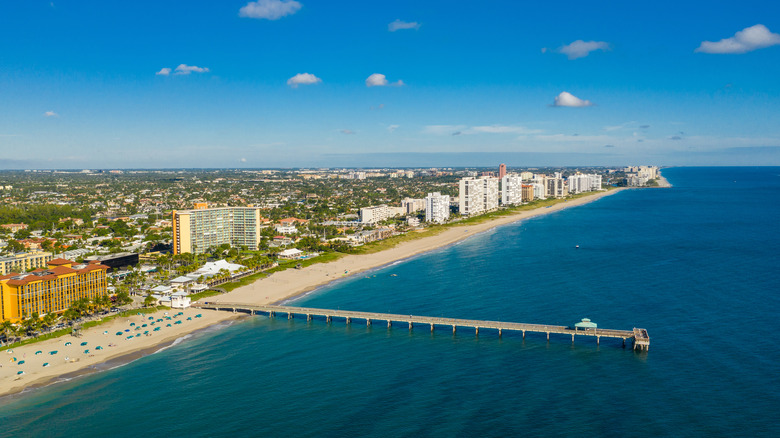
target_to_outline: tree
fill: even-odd
[[[147,295],[144,300],[143,305],[144,303],[144,307],[147,307],[155,305],[157,303],[157,299],[155,298],[151,295]]]

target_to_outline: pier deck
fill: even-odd
[[[345,320],[346,324],[350,324],[354,320],[363,320],[368,326],[377,321],[385,321],[388,327],[394,324],[400,324],[407,325],[410,330],[416,325],[429,326],[432,332],[437,327],[451,327],[454,334],[458,327],[474,329],[478,336],[480,329],[488,329],[497,330],[500,337],[504,330],[521,332],[524,339],[526,332],[546,334],[548,341],[551,333],[555,334],[570,335],[573,343],[575,336],[594,337],[599,344],[601,337],[622,339],[624,347],[627,340],[633,341],[633,349],[648,351],[650,339],[647,330],[636,328],[632,330],[592,329],[577,329],[564,326],[466,319],[367,312],[313,308],[272,305],[251,305],[232,303],[207,302],[192,304],[195,308],[219,310],[253,314],[262,313],[273,317],[278,313],[287,315],[288,319],[292,319],[297,315],[306,316],[307,320],[317,317],[325,318],[327,322],[331,322],[333,318],[340,318]]]

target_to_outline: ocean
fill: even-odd
[[[650,351],[641,354],[615,340],[576,339],[513,334],[461,329],[454,335],[446,327],[431,333],[427,327],[351,324],[253,316],[196,333],[171,347],[128,364],[0,399],[0,435],[5,436],[318,436],[429,436],[436,437],[563,436],[636,437],[675,436],[780,436],[780,352],[774,338],[779,300],[777,251],[780,246],[780,167],[750,168],[672,168],[662,171],[674,188],[628,190],[579,207],[497,228],[462,242],[326,286],[290,303],[294,305],[395,313],[567,325],[588,317],[605,329],[647,328],[651,339]]]

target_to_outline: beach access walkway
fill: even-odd
[[[635,350],[648,351],[650,339],[647,330],[638,328],[631,330],[618,330],[595,328],[582,329],[564,326],[464,319],[354,311],[272,305],[252,305],[233,303],[215,302],[193,303],[196,308],[246,313],[251,315],[258,314],[265,314],[271,317],[275,317],[277,313],[286,314],[288,319],[293,319],[295,315],[306,316],[307,321],[311,321],[314,317],[323,318],[329,323],[335,318],[344,319],[346,324],[350,324],[354,320],[363,320],[368,327],[377,321],[385,321],[389,329],[393,324],[400,325],[408,325],[410,331],[416,325],[429,326],[432,333],[436,327],[451,327],[454,334],[458,327],[474,329],[477,336],[481,329],[495,330],[500,337],[503,331],[521,332],[524,339],[527,332],[546,334],[548,342],[551,334],[570,335],[573,343],[576,336],[583,336],[595,338],[598,345],[601,337],[622,339],[622,344],[624,348],[627,341],[631,341]]]

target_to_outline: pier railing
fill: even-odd
[[[386,322],[388,327],[394,325],[407,325],[411,331],[415,325],[429,326],[432,332],[435,328],[451,327],[454,334],[459,328],[474,329],[478,336],[480,329],[496,330],[500,337],[504,330],[521,332],[524,339],[526,332],[546,334],[548,341],[551,333],[571,336],[573,342],[576,336],[583,336],[595,338],[598,345],[601,337],[622,339],[624,347],[627,340],[633,342],[633,349],[648,351],[650,339],[646,329],[620,330],[595,328],[581,329],[564,326],[539,324],[451,318],[340,310],[272,305],[252,305],[233,303],[208,302],[192,304],[196,308],[238,312],[253,314],[266,314],[273,317],[278,313],[287,315],[288,319],[293,319],[295,315],[306,316],[308,322],[315,317],[324,318],[329,323],[334,318],[344,319],[347,325],[354,320],[362,320],[369,326],[378,321]]]

